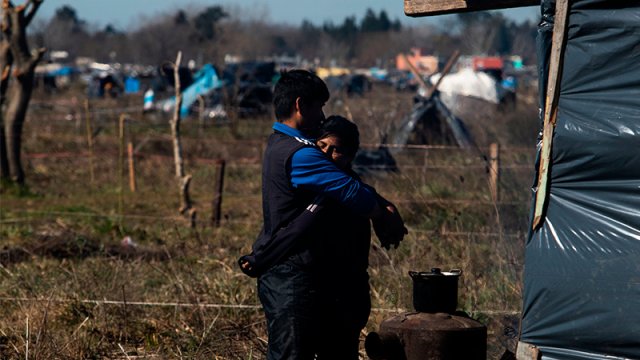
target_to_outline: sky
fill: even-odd
[[[362,18],[367,8],[371,8],[377,13],[384,9],[392,20],[399,19],[407,26],[419,26],[425,24],[437,24],[447,17],[439,16],[424,18],[412,18],[404,15],[403,0],[225,0],[221,1],[191,0],[45,0],[38,11],[37,17],[41,19],[48,19],[54,14],[55,10],[65,5],[69,5],[75,9],[79,18],[101,27],[111,23],[121,30],[133,29],[144,19],[151,19],[156,16],[174,12],[179,9],[196,9],[214,5],[220,5],[234,9],[236,15],[246,16],[253,19],[259,18],[274,23],[284,23],[292,25],[299,25],[304,18],[315,24],[321,24],[327,20],[340,23],[348,16],[355,16],[358,20]],[[528,20],[537,21],[539,12],[538,6],[519,8],[502,11],[506,17],[517,22]]]

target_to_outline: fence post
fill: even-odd
[[[120,219],[120,228],[122,228],[123,211],[124,203],[124,164],[125,132],[125,123],[127,115],[125,114],[121,114],[118,121],[119,127],[119,155],[118,159],[119,179],[119,200],[118,204]]]
[[[127,148],[128,152],[129,174],[129,184],[131,192],[136,192],[135,168],[134,165],[134,155],[133,146],[131,141],[129,141],[128,144]]]
[[[225,167],[226,163],[224,159],[220,159],[216,162],[217,168],[216,175],[216,180],[214,185],[214,189],[215,193],[213,198],[212,205],[213,210],[212,213],[212,224],[216,227],[220,226],[221,211],[222,197],[224,177]]]
[[[90,181],[92,185],[95,181],[94,172],[94,168],[93,159],[94,155],[93,146],[93,133],[91,120],[89,99],[85,99],[84,106],[85,113],[86,129],[87,139],[89,150],[89,161]]]
[[[499,143],[492,143],[490,146],[490,162],[489,175],[490,189],[493,203],[497,203],[499,199],[499,173],[500,169],[499,148]]]

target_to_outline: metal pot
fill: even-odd
[[[446,313],[455,313],[457,306],[458,279],[463,272],[458,269],[454,269],[447,272],[443,272],[438,268],[432,268],[430,272],[421,272],[409,271],[409,274],[413,281],[413,303],[415,310],[420,312],[435,313],[441,312]]]

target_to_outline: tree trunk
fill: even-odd
[[[3,36],[2,41],[0,44],[0,69],[1,73],[0,78],[0,179],[5,180],[10,180],[10,171],[9,166],[5,131],[4,108],[10,76],[10,72],[13,61],[13,59],[9,43],[3,30]],[[8,12],[4,11],[2,15],[2,27],[11,22],[8,19]]]
[[[24,173],[21,161],[21,155],[22,131],[27,110],[32,91],[33,79],[33,70],[24,76],[19,76],[16,83],[9,89],[8,95],[8,102],[3,116],[5,128],[5,134],[7,158],[9,167],[9,172],[11,175],[11,180],[19,184],[24,184]]]
[[[189,187],[191,180],[191,175],[185,175],[180,136],[180,130],[182,99],[182,94],[179,73],[179,69],[183,53],[179,50],[174,66],[174,70],[175,94],[176,92],[175,102],[174,115],[170,122],[171,126],[174,152],[175,174],[178,180],[181,203],[179,213],[191,216],[192,227],[195,227],[195,215],[196,213],[189,195]]]
[[[27,40],[26,29],[43,0],[31,0],[20,6],[14,7],[10,0],[2,0],[2,28],[3,36],[0,48],[0,64],[2,72],[2,81],[0,85],[0,104],[3,106],[0,117],[2,124],[2,130],[0,134],[0,162],[1,178],[10,179],[23,186],[25,178],[21,160],[21,144],[23,127],[33,88],[34,74],[36,65],[43,56],[45,49],[30,52]],[[15,79],[10,85],[9,79],[12,74]]]

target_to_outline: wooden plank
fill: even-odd
[[[460,54],[460,50],[455,50],[454,52],[448,60],[436,84],[430,87],[427,84],[420,73],[415,67],[409,60],[405,53],[401,54],[414,76],[419,83],[427,92],[425,96],[426,99],[431,100],[439,86],[442,80],[450,71],[457,60]]]
[[[442,81],[445,76],[450,72],[453,66],[458,59],[460,55],[460,50],[455,50],[448,60],[439,78],[434,86],[427,91],[426,98],[431,100]]]
[[[532,227],[535,231],[542,223],[548,200],[548,192],[549,188],[548,177],[551,164],[551,155],[553,135],[556,122],[557,108],[560,86],[563,55],[565,44],[565,36],[567,29],[567,20],[569,12],[569,0],[557,0],[554,19],[554,23],[551,52],[549,62],[549,71],[546,92],[543,131],[536,197],[535,201],[534,218]]]
[[[404,10],[406,15],[415,17],[453,13],[476,11],[501,9],[519,7],[540,5],[540,0],[404,0]]]
[[[517,346],[516,355],[516,360],[540,360],[540,353],[538,348],[533,345],[526,343],[522,342],[518,342]]]

